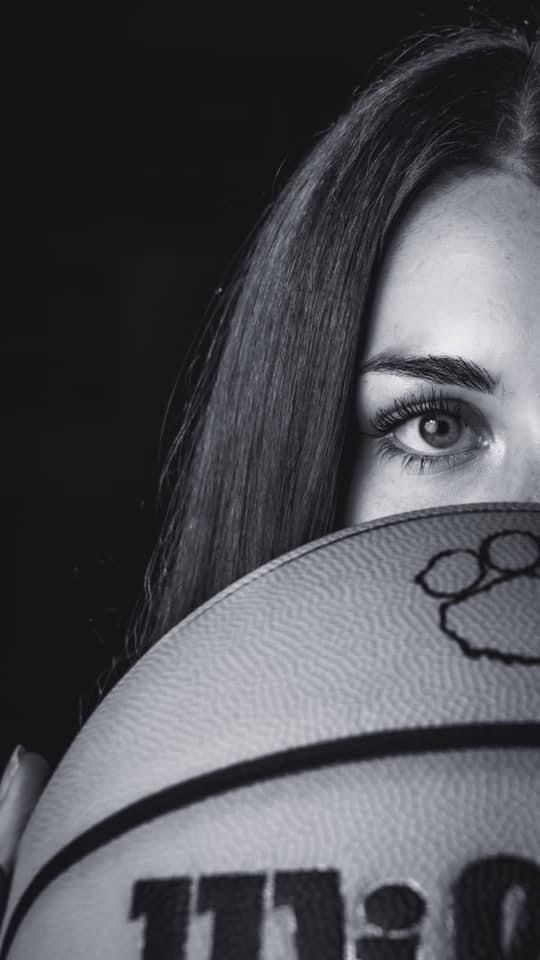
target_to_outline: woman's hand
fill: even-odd
[[[31,814],[51,774],[51,768],[47,761],[39,754],[27,751],[19,745],[10,758],[0,782],[0,925],[3,919],[19,842]]]

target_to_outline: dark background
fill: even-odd
[[[79,700],[119,650],[157,530],[157,485],[159,472],[197,373],[179,376],[187,350],[219,298],[231,264],[261,214],[315,139],[348,105],[354,89],[368,81],[374,59],[413,31],[445,23],[464,24],[486,12],[513,23],[538,16],[538,3],[401,3],[398,12],[384,1],[366,5],[360,28],[332,21],[317,42],[281,27],[276,12],[270,25],[277,39],[271,41],[262,16],[250,42],[241,42],[230,24],[226,42],[209,13],[215,34],[187,38],[179,4],[174,13],[154,8],[102,20],[79,13],[43,15],[34,25],[33,44],[15,40],[16,64],[8,81],[4,149],[14,170],[4,185],[15,214],[4,231],[10,253],[2,329],[4,462],[2,503],[6,559],[0,729],[0,767],[18,742],[45,755],[54,768],[77,732]]]

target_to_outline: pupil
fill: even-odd
[[[452,423],[451,418],[441,416],[439,417],[427,417],[423,419],[420,426],[420,430],[426,442],[434,442],[438,445],[437,441],[448,444],[456,441],[459,431],[456,425]]]

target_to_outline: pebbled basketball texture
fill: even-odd
[[[0,960],[373,960],[540,960],[540,504],[484,503],[415,511],[341,530],[271,561],[220,592],[178,624],[136,663],[92,714],[52,775],[23,835],[1,934]]]

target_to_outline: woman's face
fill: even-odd
[[[506,173],[478,173],[464,175],[461,181],[433,189],[417,200],[394,237],[379,279],[368,338],[356,390],[356,413],[361,434],[345,504],[344,526],[419,508],[487,501],[540,501],[540,188]]]

